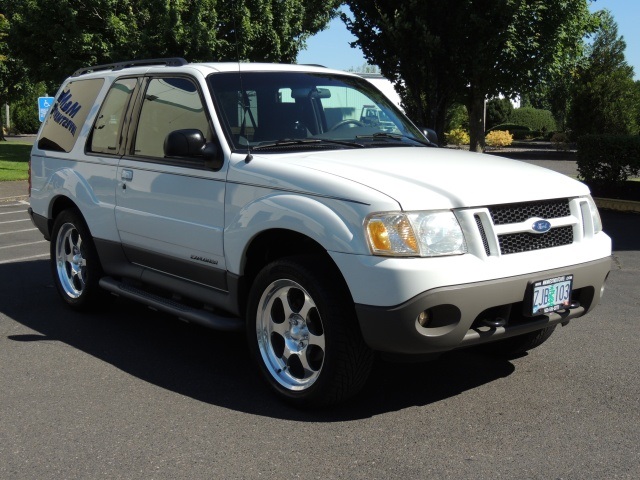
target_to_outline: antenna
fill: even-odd
[[[238,37],[236,18],[238,12],[238,8],[234,8],[235,11],[233,16],[234,34],[236,53],[236,57],[238,65],[238,69],[240,86],[240,93],[242,113],[242,125],[241,132],[243,132],[246,120],[247,110],[250,114],[250,103],[248,100],[248,96],[245,91],[243,86],[241,65],[239,52]],[[247,137],[247,155],[245,158],[245,163],[250,162],[253,158],[251,151],[251,146]],[[234,7],[236,6],[236,2],[234,2]]]

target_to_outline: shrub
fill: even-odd
[[[569,150],[570,143],[569,138],[567,134],[562,132],[556,132],[551,136],[550,141],[551,143],[557,151],[565,151]]]
[[[454,129],[449,132],[445,133],[445,137],[447,144],[452,145],[458,146],[463,145],[471,143],[470,142],[469,134],[464,130],[460,129]]]
[[[587,135],[578,138],[578,159],[577,164],[579,174],[585,181],[611,185],[620,185],[626,181],[629,176],[637,176],[640,172],[640,136],[620,135]]]
[[[531,140],[538,137],[539,136],[539,132],[532,131],[528,130],[527,131],[521,130],[517,130],[512,132],[513,139],[516,140]]]
[[[485,139],[486,145],[489,146],[499,148],[511,145],[513,140],[513,136],[507,131],[495,130],[488,133]]]
[[[530,132],[531,129],[528,127],[523,125],[511,123],[505,123],[498,125],[487,130],[487,133],[496,130],[506,131],[513,132],[519,131],[526,132]]]
[[[510,100],[506,98],[492,98],[487,102],[486,109],[486,125],[488,129],[490,129],[500,124],[507,122],[514,108]]]
[[[538,109],[530,107],[523,107],[514,110],[509,118],[509,122],[527,127],[531,130],[544,132],[557,130],[557,124],[551,112],[547,110]]]
[[[468,131],[469,123],[469,118],[467,110],[465,106],[460,104],[455,104],[447,110],[446,118],[447,118],[445,131],[450,131],[456,129],[460,129]]]
[[[11,104],[12,112],[11,111],[12,125],[16,132],[26,134],[32,134],[37,133],[40,125],[37,106],[37,97],[33,98],[23,98]]]

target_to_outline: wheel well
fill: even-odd
[[[73,208],[74,209],[78,209],[75,203],[67,197],[63,196],[58,196],[54,201],[51,208],[51,217],[53,221],[62,211]]]
[[[51,234],[54,222],[57,217],[62,211],[70,209],[74,209],[78,210],[77,205],[71,200],[67,197],[63,196],[59,196],[53,200],[50,208],[50,212],[47,229],[50,236]]]
[[[311,255],[321,258],[336,271],[336,281],[343,281],[346,289],[346,283],[335,263],[324,247],[311,238],[297,232],[281,229],[265,231],[253,239],[246,253],[239,295],[240,311],[245,312],[248,293],[258,273],[268,264],[280,258],[298,255]]]

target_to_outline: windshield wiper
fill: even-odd
[[[427,139],[421,139],[407,135],[403,134],[396,134],[385,132],[378,132],[370,135],[357,135],[356,138],[361,139],[374,139],[372,140],[387,139],[401,141],[405,139],[411,140],[423,145],[433,147],[438,147]]]
[[[260,144],[252,148],[253,151],[257,150],[292,146],[315,145],[335,145],[352,148],[364,148],[364,145],[356,142],[327,139],[311,138],[306,139],[282,139],[272,142]]]

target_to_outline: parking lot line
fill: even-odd
[[[42,240],[38,241],[24,243],[2,246],[0,246],[0,250],[4,249],[20,247],[29,245],[33,245],[43,243],[49,243],[45,240]]]
[[[8,264],[10,263],[14,263],[27,260],[32,260],[40,258],[47,258],[49,257],[49,253],[45,253],[47,254],[43,254],[25,257],[15,258],[3,261],[0,261],[0,265]]]
[[[18,210],[4,212],[0,212],[0,215],[11,215],[22,214],[27,213],[22,209]]]
[[[30,229],[14,230],[6,232],[0,232],[0,235],[5,235],[19,233],[28,232],[37,230],[37,228],[28,228]]]
[[[4,221],[0,222],[0,225],[5,224],[23,222],[27,222],[31,221],[28,217],[27,219],[23,219],[15,220]]]

